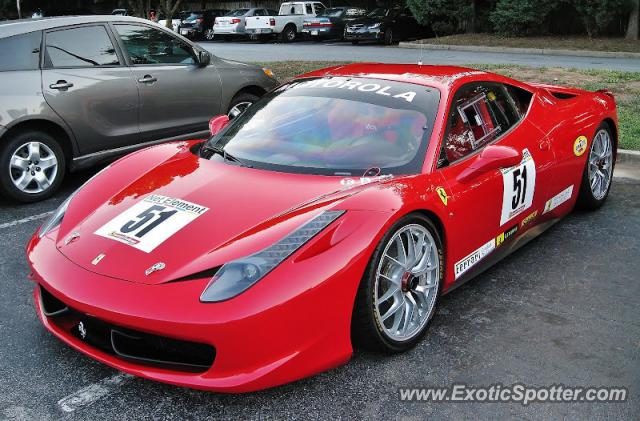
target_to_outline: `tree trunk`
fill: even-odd
[[[160,0],[160,8],[164,14],[166,19],[166,27],[170,29],[173,28],[172,24],[172,20],[180,5],[181,0]]]
[[[472,0],[470,3],[469,18],[466,29],[466,33],[475,33],[476,31],[477,9],[477,4],[476,0]]]
[[[626,39],[633,40],[638,40],[639,38],[640,1],[640,0],[634,0],[633,3],[632,9],[629,16],[629,20],[626,35]]]

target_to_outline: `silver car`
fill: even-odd
[[[65,173],[106,161],[142,147],[162,142],[207,136],[208,120],[214,115],[227,113],[232,119],[278,84],[271,72],[260,67],[221,59],[167,29],[146,20],[123,16],[83,16],[0,22],[0,193],[22,202],[33,202],[50,196],[60,185]]]

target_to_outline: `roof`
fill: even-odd
[[[112,22],[124,22],[128,23],[135,22],[153,24],[150,20],[127,16],[111,15],[88,15],[86,16],[74,16],[52,17],[37,19],[24,19],[18,20],[0,21],[0,38],[36,31],[52,29],[64,26],[89,23]]]
[[[327,68],[303,75],[303,77],[314,76],[346,76],[374,78],[398,81],[436,87],[444,87],[452,85],[454,82],[460,79],[478,75],[486,75],[487,72],[464,67],[454,66],[425,65],[411,64],[360,63],[355,63],[346,65]]]

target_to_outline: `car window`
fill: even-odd
[[[441,166],[459,160],[491,143],[516,124],[522,116],[517,110],[512,98],[508,94],[507,89],[504,85],[495,83],[475,83],[464,86],[457,92],[448,115],[447,128],[439,162]]]
[[[256,16],[265,16],[265,10],[261,9],[257,9],[255,10],[253,15]]]
[[[306,8],[306,14],[313,14],[313,9],[312,5],[307,3],[305,6]]]
[[[134,65],[155,64],[195,64],[196,62],[191,46],[163,31],[150,27],[138,25],[125,25],[117,24],[116,30],[122,40],[131,61]]]
[[[40,31],[0,39],[0,71],[25,70],[31,70],[38,69],[39,65],[39,58],[41,39],[42,35]]]
[[[283,3],[280,8],[280,9],[279,15],[300,15],[304,14],[304,9],[302,4],[297,4]]]
[[[320,3],[314,3],[314,6],[316,15],[318,15],[322,14],[325,9],[324,5],[323,5]]]
[[[50,32],[46,33],[46,66],[59,68],[62,67],[89,67],[111,65],[119,65],[119,60],[116,54],[115,49],[104,26],[89,26],[72,28]]]
[[[346,16],[349,17],[363,16],[366,14],[366,10],[364,9],[351,8],[346,10]]]

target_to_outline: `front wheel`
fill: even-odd
[[[355,343],[369,349],[386,352],[402,352],[416,345],[426,331],[435,310],[440,291],[444,271],[442,242],[438,231],[431,220],[419,214],[411,214],[402,218],[392,226],[377,246],[361,281],[354,308],[352,324],[352,336]]]
[[[36,130],[27,130],[12,135],[4,141],[0,151],[0,192],[10,198],[27,203],[39,201],[51,196],[59,187],[64,177],[65,169],[65,157],[61,147],[55,139],[47,133]]]
[[[600,207],[606,200],[610,190],[614,166],[614,144],[610,126],[606,123],[602,123],[598,128],[592,141],[582,178],[578,200],[578,206],[584,209],[590,210],[594,210]]]
[[[241,114],[254,103],[259,100],[259,97],[255,95],[247,93],[240,93],[233,98],[229,106],[227,114],[230,120],[234,119]]]
[[[208,29],[207,31],[206,29],[204,36],[206,40],[210,41],[214,40],[215,35],[213,29]]]
[[[384,43],[387,45],[393,45],[395,42],[393,31],[390,27],[385,33],[384,39]]]

